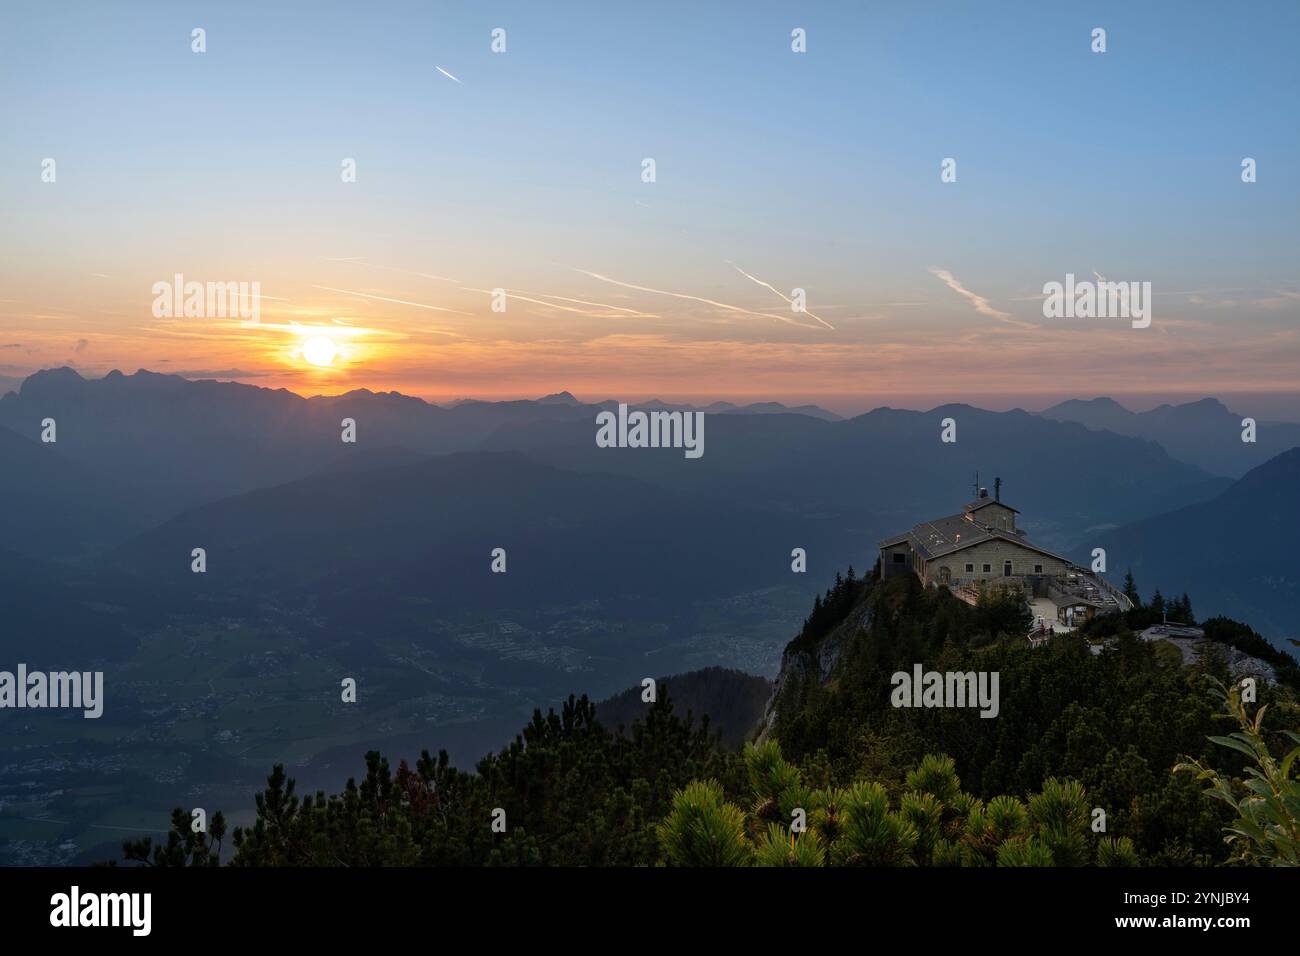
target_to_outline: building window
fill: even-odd
[[[1007,560],[1004,564],[1004,576],[1012,576],[1012,562]]]
[[[906,554],[899,552],[895,552],[893,555],[893,564],[902,564],[906,563]]]
[[[1034,574],[1041,574],[1043,571],[1043,564],[1034,564]]]
[[[965,571],[968,573],[973,573],[974,569],[974,563],[967,563],[965,566]]]
[[[991,564],[986,563],[982,565],[982,569],[983,573],[991,573]]]

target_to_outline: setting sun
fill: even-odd
[[[318,335],[310,338],[305,341],[302,348],[302,355],[305,360],[312,365],[320,367],[328,367],[332,365],[337,353],[336,345],[328,336]]]

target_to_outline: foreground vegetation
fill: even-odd
[[[780,689],[771,738],[738,750],[721,747],[708,722],[675,715],[667,686],[624,734],[602,726],[589,699],[570,697],[558,713],[536,714],[515,741],[467,773],[450,766],[445,752],[393,768],[377,753],[368,754],[365,776],[336,795],[301,795],[279,765],[256,800],[256,823],[232,831],[225,855],[236,866],[511,865],[866,865],[1003,866],[1295,864],[1300,836],[1296,732],[1298,707],[1291,686],[1259,687],[1259,704],[1245,700],[1214,653],[1186,668],[1119,627],[1104,652],[1094,655],[1085,636],[1064,637],[1038,649],[1027,647],[1019,605],[992,599],[972,608],[943,591],[926,591],[910,581],[866,582],[850,577],[839,579],[786,653],[814,660],[833,642],[838,660],[826,682],[814,665]],[[889,675],[920,661],[940,671],[999,671],[1002,709],[995,720],[961,709],[895,709],[889,705]],[[188,813],[177,810],[167,840],[128,842],[125,860],[146,865],[216,865],[228,833],[217,813],[204,833],[193,833]]]

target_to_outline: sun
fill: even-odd
[[[337,348],[333,340],[327,336],[317,335],[309,338],[303,343],[302,350],[303,359],[310,364],[319,367],[328,367],[332,365],[337,353]]]

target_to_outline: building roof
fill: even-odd
[[[987,526],[963,513],[920,523],[908,531],[880,541],[878,546],[883,549],[906,541],[914,551],[924,559],[929,560],[960,551],[991,540],[998,539],[1069,564],[1069,559],[1030,543],[1021,532]]]
[[[1000,501],[999,499],[985,497],[974,500],[965,506],[966,513],[973,513],[979,509],[989,505],[996,504],[1008,510],[1018,514],[1018,510]]]

